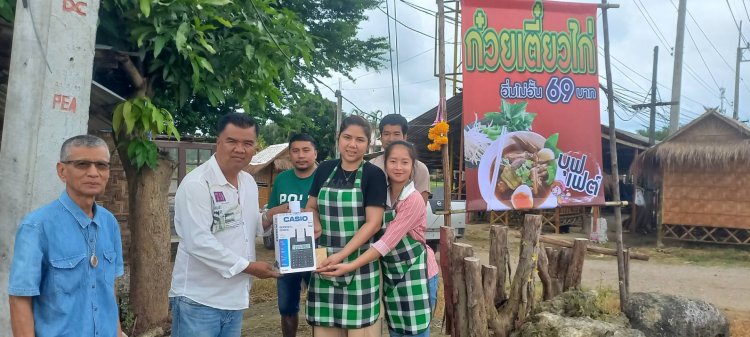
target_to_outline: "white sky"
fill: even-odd
[[[727,114],[731,116],[734,97],[734,72],[738,39],[738,32],[734,21],[743,22],[743,30],[750,42],[750,5],[740,0],[687,0],[688,15],[686,21],[685,42],[680,124],[685,124],[704,111],[704,107],[721,107],[719,87],[726,88],[726,98],[723,103]],[[658,92],[662,101],[670,101],[674,58],[668,48],[673,48],[675,43],[678,0],[621,0],[619,9],[609,11],[613,79],[617,95],[636,103],[650,102],[649,96],[654,46],[659,45]],[[400,81],[400,91],[396,90],[396,107],[394,111],[390,68],[388,64],[378,73],[359,68],[353,71],[356,83],[342,78],[342,94],[365,111],[382,110],[384,114],[398,111],[399,93],[401,112],[409,120],[423,113],[438,103],[438,79],[434,77],[435,41],[390,20],[393,51],[394,77],[397,55],[400,62],[398,78],[393,81]],[[396,12],[398,20],[410,27],[431,36],[435,36],[435,17],[410,7],[404,0],[388,0],[391,17]],[[388,36],[387,21],[384,13],[376,9],[367,13],[369,20],[361,25],[360,36]],[[742,63],[740,75],[744,79],[740,84],[740,120],[750,119],[750,63]],[[632,131],[647,126],[648,112],[644,110],[637,114],[615,107],[618,114],[617,127]],[[433,0],[406,0],[435,12],[436,6]],[[663,117],[657,117],[657,127],[668,124],[669,107],[657,110]],[[602,123],[607,123],[606,97],[600,93]],[[453,48],[449,45],[445,51],[448,71],[453,64]],[[599,13],[597,43],[603,48],[602,19]],[[446,23],[446,40],[454,41],[454,26],[450,23]],[[599,69],[602,84],[605,76],[604,60],[601,51],[599,59]],[[334,88],[338,87],[338,76],[323,80]],[[324,96],[335,101],[333,93],[321,87]],[[354,106],[344,101],[344,111],[350,112]],[[398,49],[396,49],[394,26],[398,31]],[[646,18],[655,20],[655,28],[651,28]],[[447,88],[448,98],[453,93],[450,81]],[[594,0],[582,0],[578,2],[601,3]],[[750,50],[744,56],[750,60]],[[659,34],[663,35],[664,41],[660,42]]]

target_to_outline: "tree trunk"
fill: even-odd
[[[174,163],[161,155],[158,161],[158,166],[155,170],[145,167],[138,173],[127,156],[127,148],[121,147],[119,153],[128,180],[129,202],[129,215],[128,222],[131,234],[130,255],[130,298],[131,308],[136,318],[136,334],[150,329],[168,320],[168,295],[171,279],[170,252],[170,240],[171,232],[168,196],[171,177],[175,167]]]
[[[523,323],[528,316],[533,304],[533,273],[537,266],[534,256],[536,254],[538,241],[542,224],[542,216],[527,214],[525,216],[522,234],[520,257],[516,272],[514,276],[508,301],[502,306],[499,314],[491,315],[490,326],[493,331],[494,337],[505,337],[509,336],[510,332]]]
[[[439,250],[440,264],[443,280],[444,290],[443,288],[445,306],[444,307],[444,318],[445,322],[444,327],[445,334],[452,335],[454,330],[454,314],[453,279],[450,266],[451,258],[451,247],[455,239],[455,235],[453,227],[441,226],[440,231],[440,245]]]
[[[465,279],[464,258],[474,256],[472,246],[462,243],[453,243],[451,249],[451,275],[453,279],[453,294],[454,304],[453,308],[455,317],[453,321],[454,322],[453,337],[469,337],[469,332],[467,305],[467,288]]]
[[[564,292],[573,289],[580,289],[582,277],[583,266],[586,254],[586,248],[588,243],[588,239],[577,238],[574,242],[570,262],[567,268],[564,284]]]
[[[566,288],[566,282],[568,270],[572,260],[572,254],[573,256],[572,248],[562,247],[560,253],[558,263],[558,267],[557,271],[560,282],[562,285],[562,293],[569,289]]]
[[[488,317],[491,319],[491,313],[495,312],[495,299],[496,285],[498,277],[497,268],[494,266],[482,265],[482,281],[483,285],[485,306]]]
[[[487,317],[485,309],[485,298],[483,290],[481,265],[479,259],[475,257],[468,257],[464,259],[465,276],[466,276],[468,320],[469,326],[469,337],[488,337],[487,321]]]
[[[498,279],[496,285],[495,297],[494,299],[496,306],[507,300],[507,295],[505,287],[510,274],[509,259],[509,251],[507,241],[508,226],[504,226],[492,225],[490,231],[490,256],[489,254],[490,265],[497,267]]]
[[[559,275],[561,251],[560,250],[556,250],[551,247],[545,247],[545,250],[548,261],[548,273],[551,279],[552,285],[552,289],[553,297],[559,295],[562,291],[563,285],[563,281]]]
[[[545,247],[541,243],[538,249],[538,274],[542,284],[543,288],[543,300],[547,301],[551,299],[555,296],[553,282],[549,272],[549,263]]]

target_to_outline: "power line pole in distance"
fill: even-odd
[[[740,31],[739,32],[737,52],[736,60],[735,75],[734,101],[733,104],[733,117],[735,120],[739,120],[739,94],[740,74],[740,70],[741,62],[746,62],[750,60],[743,60],[743,51],[749,49],[750,49],[750,43],[746,44],[746,47],[741,47],[742,35],[741,29],[742,25],[742,21],[740,21],[739,26]]]
[[[650,108],[649,138],[649,145],[652,146],[655,144],[655,132],[656,106],[672,106],[679,103],[677,102],[656,102],[657,79],[658,51],[658,46],[654,46],[654,51],[653,70],[652,75],[651,98],[651,103],[645,104],[641,104],[630,106],[634,109]]]

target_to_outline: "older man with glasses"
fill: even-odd
[[[15,337],[28,336],[120,336],[118,309],[115,296],[115,278],[124,274],[120,230],[116,219],[109,211],[95,203],[95,197],[103,192],[109,178],[110,154],[106,143],[100,138],[89,135],[79,135],[66,140],[62,145],[59,162],[56,167],[58,176],[67,186],[58,199],[28,214],[19,225],[16,235],[14,253],[10,269],[9,295],[12,330]]]

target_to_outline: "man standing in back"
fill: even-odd
[[[396,114],[390,114],[383,117],[379,124],[380,137],[383,149],[387,148],[390,143],[400,140],[407,141],[408,122],[402,115]],[[412,178],[415,188],[422,196],[426,204],[430,193],[429,182],[430,175],[427,166],[417,159],[414,164],[414,168]],[[381,155],[370,160],[370,162],[385,171],[384,155]]]
[[[316,161],[317,151],[314,139],[307,134],[298,134],[291,137],[289,141],[289,153],[293,168],[280,173],[275,179],[269,199],[268,209],[263,215],[263,229],[270,229],[274,215],[289,212],[288,202],[298,200],[303,208],[307,203],[307,198],[317,165]],[[281,318],[282,337],[295,337],[298,326],[298,319],[300,296],[303,282],[307,285],[310,279],[310,271],[283,275],[277,280],[278,305]]]
[[[95,197],[104,191],[110,172],[110,154],[106,143],[96,136],[81,135],[70,138],[63,143],[57,168],[58,177],[65,183],[65,189],[58,199],[28,214],[21,223],[16,234],[14,253],[10,269],[10,280],[8,289],[12,330],[15,337],[76,336],[99,336],[103,337],[120,336],[118,308],[115,296],[115,278],[124,274],[120,229],[115,217],[108,211],[95,203]]]
[[[231,113],[220,118],[217,127],[218,135],[215,155],[185,176],[178,188],[175,199],[175,228],[180,240],[176,256],[169,295],[172,314],[172,337],[240,337],[244,310],[248,308],[250,299],[251,275],[260,278],[278,277],[277,273],[269,263],[255,261],[255,237],[262,232],[260,210],[258,203],[258,188],[252,176],[243,170],[249,163],[255,153],[258,131],[258,126],[247,114]]]

